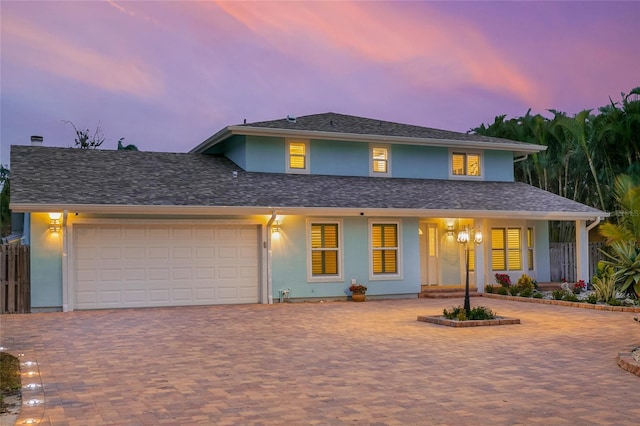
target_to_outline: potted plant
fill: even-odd
[[[356,302],[364,302],[366,298],[365,294],[367,290],[367,287],[361,284],[352,284],[349,288],[349,289],[352,293],[352,300]]]

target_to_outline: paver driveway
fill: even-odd
[[[415,321],[418,315],[439,314],[444,307],[460,304],[461,300],[444,301],[423,299],[328,303],[167,308],[1,316],[1,343],[12,352],[21,352],[38,362],[46,402],[24,409],[18,425],[29,415],[42,416],[42,424],[62,425],[319,424],[437,425],[590,424],[637,425],[640,421],[640,377],[625,372],[616,365],[617,351],[640,341],[640,328],[634,324],[632,314],[474,298],[472,304],[487,306],[502,315],[521,318],[521,325],[456,329]]]

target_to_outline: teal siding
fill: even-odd
[[[285,173],[285,146],[283,138],[271,137],[264,137],[246,136],[246,163],[245,170],[255,172]]]
[[[310,140],[311,158],[311,173],[315,174],[351,176],[369,176],[369,149],[368,144],[364,143],[321,140]]]
[[[403,278],[399,280],[381,280],[369,281],[368,217],[349,217],[343,219],[343,256],[344,260],[343,271],[343,280],[333,282],[311,283],[307,282],[306,218],[299,216],[288,216],[282,219],[282,231],[279,239],[272,242],[272,283],[274,300],[278,300],[280,290],[290,289],[290,298],[345,297],[350,294],[348,288],[352,279],[367,286],[369,295],[389,295],[416,294],[420,292],[418,222],[417,218],[402,219],[402,250]]]
[[[510,151],[498,151],[488,150],[484,152],[484,167],[485,171],[484,173],[486,181],[514,181],[514,172],[513,153]]]
[[[47,213],[31,213],[31,220],[31,300],[32,308],[62,308],[62,233],[53,233],[49,231],[49,219]]]
[[[448,149],[439,147],[430,147],[411,145],[391,145],[391,168],[393,177],[402,178],[443,179],[448,179]]]
[[[548,221],[537,221],[532,222],[535,229],[534,252],[534,265],[536,272],[536,280],[540,282],[548,282],[551,280],[550,275],[550,264],[549,241],[549,236]]]

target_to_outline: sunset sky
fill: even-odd
[[[72,146],[74,133],[63,119],[93,131],[99,124],[107,140],[102,148],[114,150],[120,137],[146,151],[185,152],[227,125],[325,112],[335,112],[464,132],[499,115],[521,116],[531,107],[534,114],[553,108],[574,114],[583,109],[599,107],[640,85],[640,2],[372,2],[60,1],[0,1],[1,26],[0,109],[1,164],[8,164],[10,144],[28,144],[30,135],[42,135],[47,146]]]

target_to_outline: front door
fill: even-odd
[[[438,229],[436,223],[420,223],[421,237],[421,284],[431,286],[439,284],[438,257]]]

